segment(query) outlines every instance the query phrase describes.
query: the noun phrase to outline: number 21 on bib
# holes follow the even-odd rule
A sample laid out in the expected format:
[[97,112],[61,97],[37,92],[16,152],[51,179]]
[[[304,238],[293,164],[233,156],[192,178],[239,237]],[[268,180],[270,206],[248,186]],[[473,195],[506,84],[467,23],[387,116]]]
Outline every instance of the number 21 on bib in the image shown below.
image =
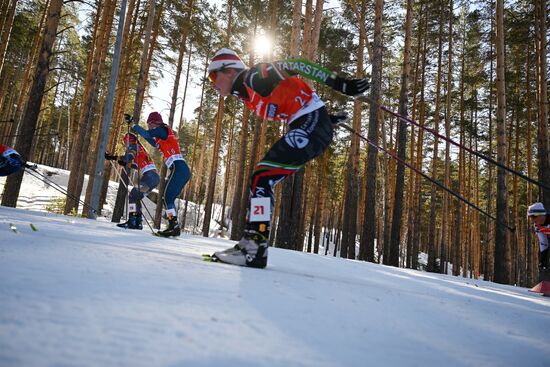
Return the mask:
[[259,222],[270,221],[271,217],[271,202],[270,198],[252,198],[251,203],[250,222]]

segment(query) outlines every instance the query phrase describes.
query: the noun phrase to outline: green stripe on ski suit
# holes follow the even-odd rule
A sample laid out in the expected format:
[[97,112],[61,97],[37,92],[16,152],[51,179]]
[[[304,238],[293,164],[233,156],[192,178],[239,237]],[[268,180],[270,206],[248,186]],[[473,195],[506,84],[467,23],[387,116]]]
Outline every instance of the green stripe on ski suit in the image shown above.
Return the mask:
[[[304,165],[286,165],[274,162],[268,161],[260,161],[257,166],[258,168],[253,171],[257,172],[260,172],[268,170],[274,168],[281,168],[291,170],[299,170]],[[265,168],[261,166],[269,166]]]
[[275,62],[283,71],[292,71],[301,75],[309,79],[320,82],[326,84],[327,80],[331,77],[336,76],[336,73],[330,70],[319,65],[309,61],[309,60],[297,58],[287,59]]

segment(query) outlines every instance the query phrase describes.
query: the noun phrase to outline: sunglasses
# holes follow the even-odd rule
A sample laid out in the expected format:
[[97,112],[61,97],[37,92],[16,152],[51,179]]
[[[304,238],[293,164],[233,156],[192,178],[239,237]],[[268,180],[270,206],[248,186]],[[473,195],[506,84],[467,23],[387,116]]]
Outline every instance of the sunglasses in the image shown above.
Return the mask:
[[215,84],[217,77],[217,71],[213,71],[209,73],[208,76],[209,81],[213,84]]

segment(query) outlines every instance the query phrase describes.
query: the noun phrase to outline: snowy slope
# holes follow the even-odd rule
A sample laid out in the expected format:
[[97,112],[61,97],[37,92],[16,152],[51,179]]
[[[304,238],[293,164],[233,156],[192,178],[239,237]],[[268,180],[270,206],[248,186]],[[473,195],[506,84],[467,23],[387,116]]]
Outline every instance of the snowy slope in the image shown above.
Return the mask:
[[[38,164],[38,169],[35,171],[25,170],[17,204],[17,208],[54,212],[62,212],[64,207],[70,171]],[[189,201],[184,230],[190,233],[198,230],[202,233],[203,208]],[[109,181],[105,204],[103,205],[101,219],[111,220],[119,185],[117,181]],[[220,205],[213,205],[211,226],[210,234],[219,235],[220,231],[218,222],[222,216]],[[155,212],[156,204],[145,196],[142,202],[146,219],[150,219]],[[78,213],[82,213],[88,181],[88,176],[85,174],[82,188]],[[3,191],[7,177],[0,177],[0,195]],[[177,208],[183,208],[184,202],[176,198]],[[162,224],[167,224],[164,219]],[[179,214],[182,220],[183,214]],[[144,228],[148,223],[144,222]],[[134,186],[130,185],[130,190]]]
[[[550,366],[549,334],[550,324],[550,299],[530,293],[527,289],[348,260],[270,248],[269,268],[260,270],[203,262],[200,255],[230,246],[230,241],[185,235],[178,239],[160,239],[147,232],[123,230],[104,220],[97,221],[25,210],[0,207],[0,366],[435,366]],[[10,230],[9,223],[17,225],[19,234]],[[39,230],[35,233],[28,224],[33,222]]]

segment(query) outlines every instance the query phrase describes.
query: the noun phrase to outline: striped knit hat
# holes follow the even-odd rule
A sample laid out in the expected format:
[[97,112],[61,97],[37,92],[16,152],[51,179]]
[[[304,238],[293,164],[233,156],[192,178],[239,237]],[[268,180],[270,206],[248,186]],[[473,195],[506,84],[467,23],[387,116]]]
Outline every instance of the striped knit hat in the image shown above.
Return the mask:
[[528,207],[528,210],[527,215],[530,216],[543,216],[547,214],[547,212],[543,204],[539,202],[537,202]]
[[208,73],[221,70],[230,68],[237,69],[241,70],[246,68],[244,63],[237,54],[237,53],[232,50],[226,48],[222,48],[216,52],[210,63],[208,67]]

